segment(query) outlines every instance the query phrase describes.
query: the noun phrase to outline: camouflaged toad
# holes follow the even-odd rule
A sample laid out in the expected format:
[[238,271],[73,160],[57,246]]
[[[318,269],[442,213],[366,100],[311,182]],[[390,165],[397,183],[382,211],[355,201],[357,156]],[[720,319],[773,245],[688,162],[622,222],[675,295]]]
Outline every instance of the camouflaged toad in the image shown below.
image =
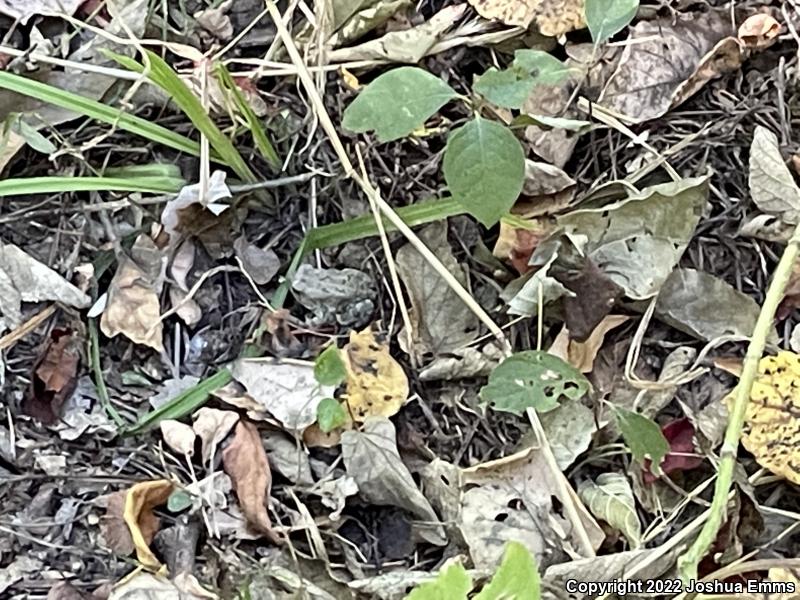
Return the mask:
[[313,312],[313,317],[307,321],[311,326],[332,325],[338,324],[345,327],[358,328],[368,323],[375,309],[375,300],[377,295],[372,278],[363,272],[351,268],[335,269],[316,268],[309,265],[302,265],[297,271],[292,281],[293,294],[302,305]]

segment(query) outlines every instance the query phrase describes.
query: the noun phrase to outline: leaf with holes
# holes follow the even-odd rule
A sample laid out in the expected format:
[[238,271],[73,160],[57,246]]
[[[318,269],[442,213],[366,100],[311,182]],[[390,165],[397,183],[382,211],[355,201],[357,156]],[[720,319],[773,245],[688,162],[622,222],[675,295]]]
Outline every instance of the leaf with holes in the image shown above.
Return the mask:
[[521,144],[510,130],[498,123],[477,117],[449,135],[443,161],[444,177],[453,196],[469,213],[487,227],[494,225],[514,204],[522,189],[525,177],[525,157]]
[[593,40],[595,44],[599,44],[610,38],[628,25],[636,15],[639,5],[639,0],[585,0],[585,18]]
[[580,399],[589,389],[590,385],[587,379],[576,369],[561,359],[542,351],[525,351],[513,355],[503,361],[492,373],[486,386],[481,389],[481,398],[495,410],[514,413],[520,415],[528,408],[533,408],[540,412],[544,412],[557,408],[560,398]]
[[345,129],[358,133],[374,130],[379,141],[384,142],[391,141],[407,135],[424,125],[425,121],[449,101],[457,96],[456,92],[446,83],[437,77],[419,68],[406,66],[391,70],[373,80],[345,110],[342,124]]

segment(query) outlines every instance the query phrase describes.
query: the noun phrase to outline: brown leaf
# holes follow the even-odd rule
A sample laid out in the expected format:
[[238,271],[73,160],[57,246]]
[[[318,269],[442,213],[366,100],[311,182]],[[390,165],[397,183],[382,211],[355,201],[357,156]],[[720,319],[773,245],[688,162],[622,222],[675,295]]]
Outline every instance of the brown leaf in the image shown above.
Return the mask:
[[631,318],[624,315],[607,315],[597,326],[585,341],[580,342],[570,338],[570,333],[566,325],[561,331],[548,352],[560,357],[583,373],[589,373],[593,370],[595,358],[603,344],[606,334],[611,330],[627,322]]
[[233,427],[239,420],[239,414],[233,411],[220,410],[206,407],[203,407],[197,411],[194,417],[194,422],[192,426],[193,431],[201,439],[202,447],[202,459],[205,464],[209,461],[217,446],[221,441],[225,439]]
[[143,234],[138,237],[131,250],[131,256],[122,258],[108,291],[108,302],[101,318],[101,329],[106,336],[113,337],[121,333],[135,343],[148,346],[160,352],[163,352],[159,294],[163,280],[164,256],[150,237]]
[[279,544],[283,541],[272,529],[270,519],[266,508],[271,486],[271,474],[266,453],[263,447],[257,428],[251,423],[239,420],[233,440],[223,452],[223,469],[230,477],[242,511],[251,529],[266,536],[275,544]]
[[533,21],[543,35],[556,37],[568,32],[585,27],[584,10],[584,0],[468,0],[481,16],[487,19],[496,19],[507,25],[514,25],[528,28]]
[[515,270],[524,275],[533,268],[528,264],[532,254],[541,241],[549,237],[556,227],[551,220],[544,218],[527,219],[528,227],[515,227],[505,221],[501,221],[498,239],[493,250],[493,255],[499,259],[509,261]]
[[770,46],[776,42],[782,30],[782,26],[775,18],[768,14],[760,13],[751,16],[746,19],[738,29],[738,36],[741,42],[748,48],[761,50]]
[[75,389],[80,361],[80,341],[74,336],[72,331],[67,329],[53,329],[44,351],[33,370],[31,390],[23,405],[23,411],[45,424],[53,424],[59,420],[63,404]]
[[153,512],[153,508],[166,503],[174,487],[171,481],[162,479],[142,482],[133,485],[126,494],[123,518],[129,529],[139,562],[147,568],[157,569],[161,567],[161,563],[150,550],[149,545],[160,527],[160,520]]
[[116,554],[120,556],[129,556],[135,549],[129,529],[124,520],[123,516],[127,494],[127,490],[121,490],[105,496],[106,509],[106,513],[101,517],[100,524],[101,533],[106,545]]

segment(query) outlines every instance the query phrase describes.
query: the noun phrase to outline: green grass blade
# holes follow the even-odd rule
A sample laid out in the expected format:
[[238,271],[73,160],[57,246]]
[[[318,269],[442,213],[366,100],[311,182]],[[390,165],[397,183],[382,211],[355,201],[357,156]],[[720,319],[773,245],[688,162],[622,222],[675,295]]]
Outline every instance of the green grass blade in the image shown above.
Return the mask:
[[0,181],[0,197],[34,194],[45,194],[90,191],[113,191],[151,193],[158,194],[177,193],[186,183],[183,179],[166,177],[138,177],[134,178],[118,177],[70,177],[53,176],[47,177],[13,178]]
[[281,164],[280,159],[261,124],[260,120],[253,110],[228,70],[222,63],[218,63],[214,69],[223,86],[232,96],[240,113],[244,116],[256,146],[263,158],[273,166],[279,168]]
[[104,169],[102,175],[110,177],[164,177],[182,179],[181,172],[179,165],[168,163],[148,163],[150,164],[133,165],[118,167],[108,167]]
[[[193,123],[195,127],[205,135],[216,154],[246,183],[255,183],[258,179],[230,140],[216,125],[203,106],[201,101],[179,76],[163,59],[153,52],[145,50],[150,66],[148,77],[152,82],[167,92],[175,103]],[[104,53],[123,66],[140,73],[144,72],[144,66],[129,58],[110,52]]]
[[120,129],[143,137],[149,140],[198,157],[200,150],[199,143],[154,123],[74,93],[8,72],[0,71],[0,88],[43,101],[114,126]]
[[178,419],[190,414],[206,402],[210,394],[222,387],[232,380],[231,372],[226,369],[222,369],[215,374],[180,394],[162,406],[144,415],[134,424],[129,428],[125,430],[125,434],[135,434],[147,430],[156,425],[163,419]]

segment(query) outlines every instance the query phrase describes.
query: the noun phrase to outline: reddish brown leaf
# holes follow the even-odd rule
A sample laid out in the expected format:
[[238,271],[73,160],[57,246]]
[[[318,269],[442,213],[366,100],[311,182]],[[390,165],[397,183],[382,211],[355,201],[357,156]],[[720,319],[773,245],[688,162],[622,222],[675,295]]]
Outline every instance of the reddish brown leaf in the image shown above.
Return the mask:
[[59,420],[62,406],[75,389],[77,374],[80,362],[80,343],[69,329],[54,329],[41,356],[33,369],[31,391],[23,403],[23,411],[45,424],[53,424]]
[[101,533],[106,545],[116,554],[120,556],[128,556],[134,551],[135,547],[129,529],[124,520],[123,516],[127,494],[127,490],[121,490],[105,496],[106,508],[106,513],[101,519],[100,523]]
[[268,537],[275,544],[283,542],[272,529],[267,509],[271,485],[271,474],[267,457],[258,430],[251,422],[238,421],[233,441],[223,452],[223,469],[230,477],[242,511],[251,529]]
[[[696,453],[693,440],[695,431],[689,419],[684,417],[673,421],[662,427],[662,432],[669,443],[670,449],[660,466],[665,476],[676,471],[692,470],[702,464],[703,458],[695,455]],[[659,478],[650,471],[650,463],[646,461],[644,467],[643,478],[646,483],[652,483]]]

